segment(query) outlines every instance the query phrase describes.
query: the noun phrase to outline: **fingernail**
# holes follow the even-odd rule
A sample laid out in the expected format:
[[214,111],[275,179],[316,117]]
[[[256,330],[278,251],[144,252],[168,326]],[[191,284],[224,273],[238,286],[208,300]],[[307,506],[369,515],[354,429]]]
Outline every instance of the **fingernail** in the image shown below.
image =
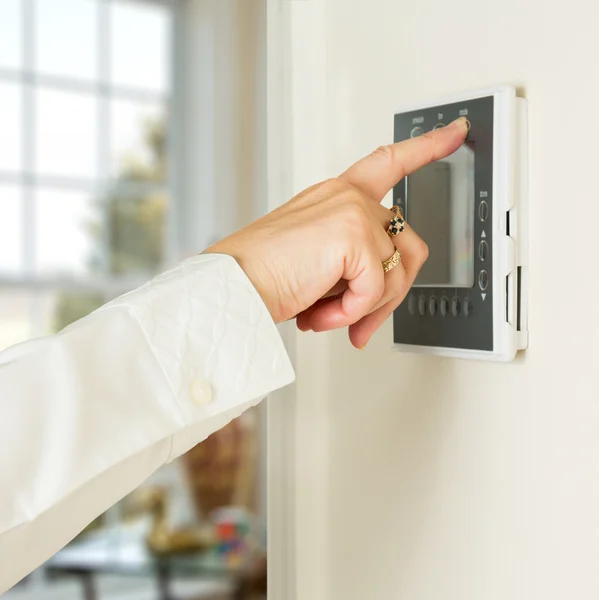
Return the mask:
[[457,119],[451,123],[452,124],[450,125],[463,127],[465,124],[466,128],[466,132],[470,130],[471,125],[469,121],[466,117],[462,116]]

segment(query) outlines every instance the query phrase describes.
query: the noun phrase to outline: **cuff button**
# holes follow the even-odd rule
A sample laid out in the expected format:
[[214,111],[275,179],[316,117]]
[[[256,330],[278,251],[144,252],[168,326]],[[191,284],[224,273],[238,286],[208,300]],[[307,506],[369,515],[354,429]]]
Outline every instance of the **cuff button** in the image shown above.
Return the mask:
[[191,398],[194,403],[199,406],[204,406],[210,403],[213,399],[212,390],[210,384],[206,381],[202,379],[196,379],[191,383],[190,390]]

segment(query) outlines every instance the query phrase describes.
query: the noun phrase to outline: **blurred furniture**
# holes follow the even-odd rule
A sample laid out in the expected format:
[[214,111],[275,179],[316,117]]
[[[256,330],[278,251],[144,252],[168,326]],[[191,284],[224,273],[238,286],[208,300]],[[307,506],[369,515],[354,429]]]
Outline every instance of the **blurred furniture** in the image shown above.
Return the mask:
[[[228,529],[235,529],[235,525],[227,520],[237,509],[254,514],[256,509],[258,438],[255,413],[247,411],[189,451],[181,460],[198,520],[204,525],[173,528],[168,521],[169,498],[166,490],[158,487],[139,488],[120,505],[126,521],[113,528],[107,527],[88,533],[62,550],[46,563],[45,570],[50,576],[75,577],[82,583],[84,600],[99,600],[98,578],[113,575],[155,578],[159,600],[179,600],[184,597],[175,592],[174,581],[219,580],[228,584],[228,596],[219,594],[214,600],[263,600],[266,595],[266,557],[250,560],[245,554],[237,561],[235,549],[225,547],[235,543],[235,536],[229,538],[223,533]],[[201,596],[196,600],[213,600],[208,596]]]
[[[158,554],[149,550],[146,541],[147,531],[133,527],[126,531],[110,531],[94,532],[86,540],[69,545],[59,552],[45,564],[45,571],[50,576],[69,576],[78,578],[82,584],[84,600],[99,600],[97,580],[99,575],[112,575],[150,577],[155,579],[159,600],[179,600],[179,596],[173,591],[175,580],[199,581],[204,580],[221,581],[229,584],[231,600],[239,598],[239,592],[243,587],[243,576],[246,565],[233,566],[223,561],[215,552],[208,550]],[[221,600],[224,596],[220,595],[215,600]],[[204,597],[200,600],[212,600],[208,597]]]
[[241,568],[234,595],[234,600],[266,600],[267,596],[267,564],[266,557],[261,557]]
[[[157,600],[157,595],[155,577],[147,576],[126,577],[102,573],[94,576],[94,584],[99,600]],[[78,577],[67,577],[44,579],[41,584],[14,588],[2,595],[2,600],[81,600],[82,596],[81,584]],[[173,579],[171,586],[173,595],[177,598],[188,600],[230,600],[233,596],[232,584],[217,580]]]
[[147,513],[151,518],[150,530],[146,537],[146,542],[150,550],[155,554],[164,555],[179,554],[207,550],[214,546],[216,542],[213,526],[208,523],[202,525],[190,525],[186,527],[173,528],[168,521],[168,491],[162,487],[150,486],[140,488],[130,495],[123,503],[123,511],[126,518],[128,514],[133,516]]
[[[182,460],[197,514],[200,519],[208,518],[221,508],[232,506],[245,508],[254,513],[257,507],[257,498],[259,438],[256,411],[248,411],[241,416],[210,436],[185,454]],[[255,562],[243,565],[238,574],[234,600],[264,600],[267,594],[267,566],[265,557]]]
[[254,512],[256,508],[258,445],[258,430],[256,426],[256,416],[252,411],[248,411],[228,424],[186,453],[181,459],[183,464],[198,517],[206,519],[216,509],[232,506],[242,507]]

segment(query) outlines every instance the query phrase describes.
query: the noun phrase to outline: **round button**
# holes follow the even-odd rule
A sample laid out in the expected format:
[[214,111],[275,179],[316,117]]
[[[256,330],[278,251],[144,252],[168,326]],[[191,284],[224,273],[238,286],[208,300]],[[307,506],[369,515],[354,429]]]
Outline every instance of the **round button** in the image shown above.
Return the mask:
[[442,315],[442,316],[446,316],[448,314],[449,310],[449,299],[445,296],[443,296],[440,301],[440,311]]
[[212,401],[212,392],[210,384],[206,380],[202,379],[197,379],[191,382],[190,389],[190,394],[193,402],[200,406],[206,405]]
[[441,122],[440,122],[436,124],[433,129],[439,129],[445,127],[445,124]]
[[486,290],[488,286],[488,274],[486,270],[482,270],[479,274],[479,286],[482,291]]
[[484,222],[488,217],[489,212],[489,208],[488,203],[484,200],[482,200],[479,205],[479,216],[480,220]]
[[419,297],[418,304],[418,310],[420,315],[423,316],[426,314],[426,298],[423,294]]
[[424,132],[423,128],[418,126],[412,129],[410,135],[412,138],[417,137],[423,134]]
[[410,295],[409,299],[408,300],[408,309],[409,313],[413,315],[416,314],[418,307],[418,303],[417,299],[415,295]]
[[464,301],[463,311],[465,316],[468,317],[472,314],[473,309],[473,305],[471,301],[467,298]]
[[452,300],[452,314],[457,317],[460,313],[461,305],[459,297],[454,297]]
[[429,313],[432,317],[436,314],[437,310],[437,300],[434,296],[429,299]]
[[479,245],[479,256],[481,260],[481,261],[485,261],[488,255],[489,247],[486,241],[482,240]]

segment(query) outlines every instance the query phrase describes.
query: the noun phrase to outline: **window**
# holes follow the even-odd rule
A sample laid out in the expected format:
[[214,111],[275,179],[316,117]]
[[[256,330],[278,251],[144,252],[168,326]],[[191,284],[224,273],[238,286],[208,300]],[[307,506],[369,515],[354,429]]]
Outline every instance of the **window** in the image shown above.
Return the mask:
[[[250,114],[259,83],[249,86],[248,65],[258,69],[258,53],[250,51],[243,71],[236,63],[237,48],[230,42],[245,14],[232,3],[171,0],[0,0],[0,349],[32,337],[54,333],[114,297],[138,286],[185,254],[223,234],[240,212],[241,200],[250,211],[246,181],[241,186],[236,143],[244,135],[256,144],[255,128],[234,127],[243,107]],[[145,544],[147,527],[162,526],[161,507],[169,505],[169,526],[206,525],[217,531],[247,531],[253,556],[265,545],[264,516],[257,505],[258,453],[263,452],[256,412],[249,411],[188,453],[184,459],[164,466],[142,488],[99,517],[67,550],[81,552],[80,544],[89,542],[96,557],[108,552],[116,568],[96,578],[101,597],[136,598],[155,596],[156,575],[142,563],[128,571],[127,561],[136,563]],[[197,565],[197,570],[182,569],[181,577],[197,597],[229,595],[241,544],[221,543],[216,537],[219,555]],[[80,598],[80,582],[41,566],[16,592],[15,598]],[[196,169],[197,157],[204,162],[206,168]],[[178,137],[169,133],[184,126]],[[219,581],[211,581],[216,566]]]
[[4,0],[0,1],[0,259],[0,349],[32,337],[53,333],[114,297],[138,285],[162,269],[178,252],[168,231],[179,201],[170,193],[175,175],[170,168],[169,109],[176,91],[170,74],[176,2],[165,0]]

